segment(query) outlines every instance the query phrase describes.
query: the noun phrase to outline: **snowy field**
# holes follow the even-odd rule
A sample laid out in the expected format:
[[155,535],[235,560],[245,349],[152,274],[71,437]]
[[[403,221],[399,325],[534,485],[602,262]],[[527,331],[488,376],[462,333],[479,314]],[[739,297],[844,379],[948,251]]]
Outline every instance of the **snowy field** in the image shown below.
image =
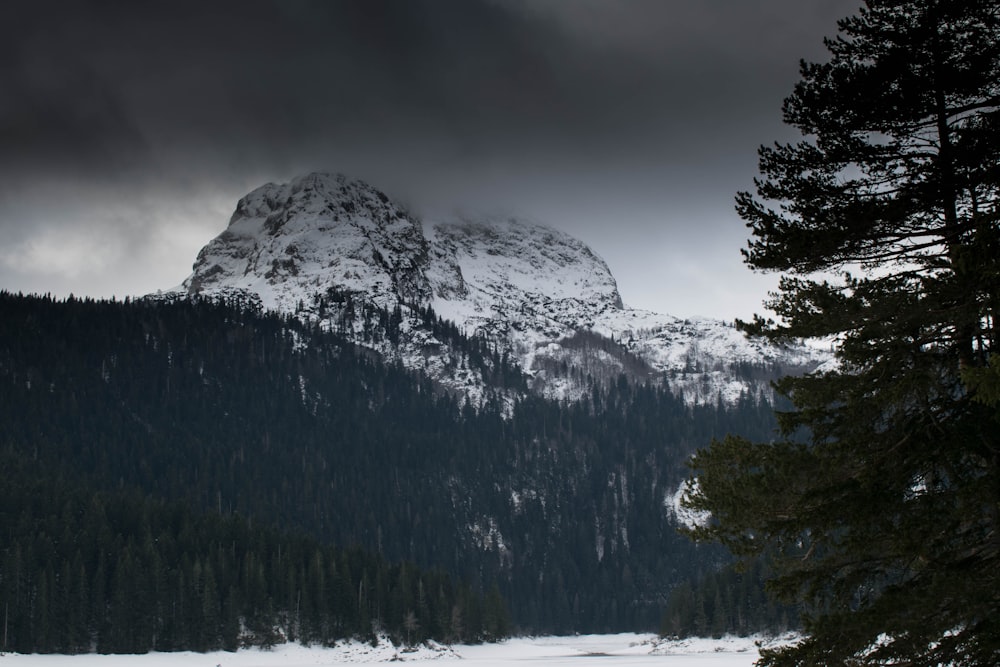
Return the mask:
[[76,656],[0,654],[0,667],[166,667],[170,666],[225,667],[267,667],[321,665],[402,661],[418,664],[439,664],[461,661],[462,667],[588,667],[595,664],[604,667],[652,667],[660,665],[674,667],[750,667],[758,657],[757,647],[753,638],[693,639],[674,641],[661,640],[654,635],[620,634],[562,637],[514,638],[499,644],[445,647],[433,645],[412,650],[399,649],[386,642],[376,646],[354,642],[327,648],[285,644],[266,651],[253,649],[230,653],[153,653],[142,655],[80,655]]

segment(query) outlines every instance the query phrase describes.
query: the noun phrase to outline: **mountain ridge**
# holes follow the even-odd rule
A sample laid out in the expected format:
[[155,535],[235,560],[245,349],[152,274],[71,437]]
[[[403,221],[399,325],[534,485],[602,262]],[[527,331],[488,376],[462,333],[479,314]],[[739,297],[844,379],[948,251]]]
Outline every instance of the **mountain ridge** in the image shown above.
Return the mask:
[[[175,295],[255,294],[265,308],[313,320],[330,327],[335,319],[355,337],[387,358],[428,374],[444,386],[480,403],[488,390],[481,375],[457,372],[454,351],[422,326],[418,310],[428,307],[469,336],[481,338],[516,362],[529,379],[531,392],[551,398],[571,400],[584,396],[593,382],[609,382],[622,373],[642,382],[664,382],[691,403],[736,402],[743,394],[769,394],[768,382],[781,373],[809,371],[827,358],[824,354],[797,344],[783,348],[758,340],[749,340],[732,326],[709,318],[681,318],[625,307],[609,266],[587,245],[563,231],[513,218],[465,217],[424,222],[375,187],[340,174],[312,173],[283,184],[265,184],[240,199],[226,229],[200,251],[188,279],[168,293]],[[367,326],[348,305],[330,310],[330,301],[345,304],[345,295],[393,314],[396,335],[360,335]],[[623,362],[623,355],[641,360],[642,364]],[[593,336],[615,342],[616,351]]]

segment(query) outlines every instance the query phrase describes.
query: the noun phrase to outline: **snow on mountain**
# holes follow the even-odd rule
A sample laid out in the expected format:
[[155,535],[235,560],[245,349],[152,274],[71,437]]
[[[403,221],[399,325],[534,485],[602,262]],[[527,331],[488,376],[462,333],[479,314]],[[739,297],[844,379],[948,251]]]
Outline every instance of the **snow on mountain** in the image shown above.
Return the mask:
[[239,202],[226,230],[202,249],[183,288],[190,294],[243,290],[259,295],[264,306],[281,311],[294,311],[299,301],[334,286],[343,291],[361,293],[383,308],[391,308],[402,299],[413,302],[425,301],[431,294],[424,272],[428,248],[419,222],[370,185],[338,175],[311,174],[283,185],[267,184],[246,195]]
[[610,309],[622,309],[622,304],[615,281],[605,263],[580,241],[566,234],[549,228],[512,219],[488,220],[445,222],[434,225],[428,235],[433,246],[442,250],[434,256],[449,267],[456,267],[465,287],[459,291],[435,290],[434,306],[436,311],[478,331],[497,325],[498,320],[527,322],[533,320],[543,327],[549,321],[548,338],[557,331],[592,327],[595,316]]
[[[464,364],[446,339],[429,331],[419,309],[429,307],[468,336],[480,337],[518,362],[536,392],[556,398],[575,398],[586,392],[590,381],[607,381],[623,373],[639,379],[663,378],[690,402],[736,401],[742,393],[758,393],[781,371],[810,369],[827,357],[804,347],[782,349],[761,341],[749,341],[732,326],[710,319],[683,319],[624,307],[614,278],[604,261],[582,242],[555,229],[515,219],[468,218],[422,222],[371,185],[339,175],[314,173],[281,185],[267,184],[241,198],[227,228],[200,251],[191,274],[175,292],[190,295],[254,294],[264,307],[318,320],[326,326],[335,326],[389,358],[395,358],[480,403],[486,389],[482,370]],[[370,322],[360,315],[356,304],[368,304],[396,314],[391,333],[372,335]]]

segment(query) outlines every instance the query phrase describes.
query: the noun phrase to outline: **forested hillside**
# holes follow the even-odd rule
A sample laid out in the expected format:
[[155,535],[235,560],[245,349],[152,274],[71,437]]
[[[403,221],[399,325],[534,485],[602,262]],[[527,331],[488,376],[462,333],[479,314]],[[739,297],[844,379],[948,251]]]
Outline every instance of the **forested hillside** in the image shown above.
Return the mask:
[[510,626],[505,606],[495,588],[485,598],[439,571],[422,571],[407,563],[392,565],[380,557],[358,549],[335,549],[307,536],[263,527],[234,514],[196,513],[183,504],[156,501],[135,491],[96,492],[50,474],[7,449],[0,455],[7,478],[0,492],[0,521],[5,539],[0,582],[0,602],[4,610],[3,650],[23,652],[60,652],[143,653],[150,650],[234,650],[243,645],[268,646],[285,640],[327,644],[345,638],[373,638],[376,628],[398,642],[490,640],[505,636]]
[[[688,406],[664,389],[632,385],[623,379],[570,405],[534,398],[510,406],[497,397],[475,411],[426,379],[389,364],[335,335],[240,304],[184,301],[175,303],[66,300],[0,295],[0,447],[13,460],[32,463],[52,478],[113,494],[135,491],[150,503],[179,502],[250,530],[271,525],[304,532],[319,545],[361,546],[387,559],[442,569],[479,592],[495,589],[506,599],[515,628],[533,632],[599,631],[656,629],[671,591],[681,582],[713,571],[726,559],[720,549],[693,546],[678,534],[665,504],[687,472],[684,462],[694,449],[729,431],[765,438],[772,427],[771,407],[748,400],[733,408]],[[470,340],[463,363],[492,365],[476,357],[491,350]],[[455,632],[455,626],[420,619],[421,632]],[[269,582],[279,600],[294,588],[283,582]],[[399,622],[383,606],[371,611],[389,625]],[[213,572],[241,561],[239,552],[229,564],[212,562]],[[308,639],[306,625],[293,631]],[[5,545],[7,557],[19,543]]]

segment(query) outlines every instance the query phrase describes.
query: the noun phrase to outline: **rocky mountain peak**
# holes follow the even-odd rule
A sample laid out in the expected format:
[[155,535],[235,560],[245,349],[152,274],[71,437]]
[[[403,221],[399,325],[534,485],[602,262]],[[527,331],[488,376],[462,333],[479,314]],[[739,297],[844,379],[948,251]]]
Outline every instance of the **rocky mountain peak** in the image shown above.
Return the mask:
[[[624,307],[614,277],[605,262],[584,243],[563,232],[523,220],[467,217],[423,223],[370,184],[337,174],[314,173],[283,184],[266,184],[241,198],[227,228],[200,251],[190,276],[177,291],[188,295],[240,293],[259,299],[265,307],[323,322],[386,356],[427,373],[444,385],[473,398],[484,396],[484,371],[471,371],[458,350],[426,328],[428,307],[467,336],[485,340],[492,349],[509,357],[529,376],[532,390],[552,397],[571,398],[585,394],[591,382],[606,382],[624,373],[642,381],[664,381],[693,402],[735,401],[744,393],[760,394],[775,373],[813,368],[823,356],[801,347],[783,349],[745,338],[731,326],[710,319],[687,320]],[[390,332],[374,332],[370,315],[359,315],[358,303],[393,313]]]
[[327,219],[351,225],[361,224],[374,228],[384,227],[396,219],[406,217],[405,213],[397,208],[385,194],[365,182],[351,179],[342,174],[332,174],[319,172],[299,177],[286,184],[269,183],[256,189],[240,199],[230,222],[230,226],[243,220],[265,218],[267,232],[277,234],[288,221],[299,216],[308,216],[313,220]]
[[606,264],[586,245],[569,235],[544,226],[510,218],[464,218],[432,222],[426,236],[422,223],[373,186],[340,174],[313,173],[284,184],[266,184],[241,198],[226,230],[201,251],[183,288],[190,294],[242,289],[257,294],[265,306],[287,311],[331,290],[357,294],[383,307],[430,305],[471,334],[496,334],[497,320],[521,319],[531,329],[544,328],[564,336],[591,323],[597,313],[623,307],[616,283]]
[[430,288],[423,273],[429,253],[420,222],[374,187],[341,175],[314,173],[283,184],[266,184],[241,198],[226,230],[202,249],[183,288],[190,294],[244,289],[259,295],[265,306],[290,311],[301,299],[334,287],[346,292],[362,293],[383,307],[391,307],[400,301],[417,302],[430,298]]

